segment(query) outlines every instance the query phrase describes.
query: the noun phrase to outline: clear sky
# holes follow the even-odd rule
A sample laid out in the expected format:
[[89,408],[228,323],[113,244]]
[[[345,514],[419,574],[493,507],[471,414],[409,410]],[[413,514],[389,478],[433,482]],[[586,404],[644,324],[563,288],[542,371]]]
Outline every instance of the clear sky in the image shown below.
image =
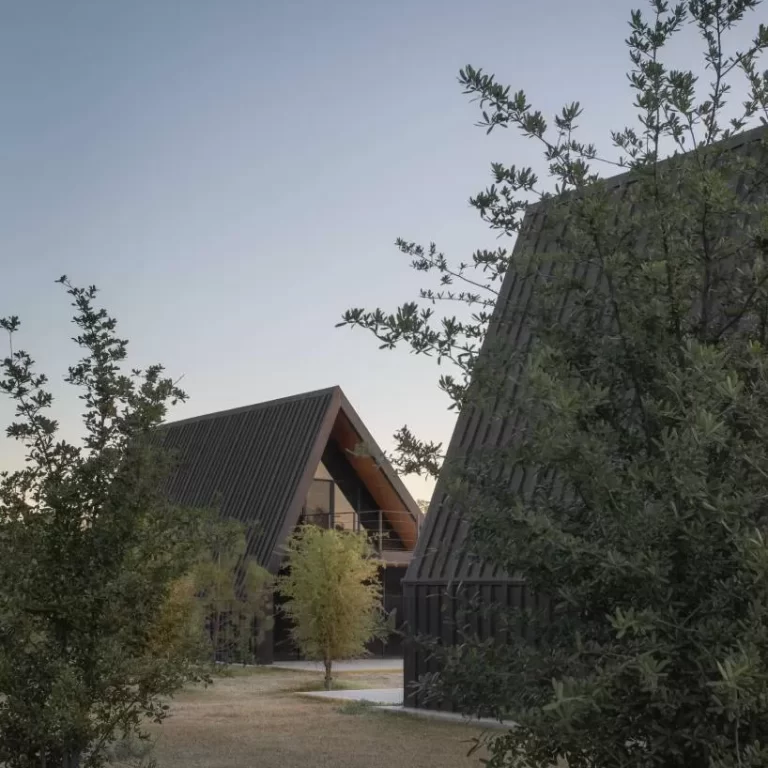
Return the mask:
[[[66,296],[52,281],[64,272],[77,284],[96,284],[131,344],[131,364],[164,363],[172,375],[180,376],[192,399],[172,415],[179,418],[339,384],[381,444],[389,448],[391,433],[405,422],[424,438],[448,440],[455,420],[435,385],[439,369],[428,359],[379,350],[372,337],[333,326],[348,306],[390,307],[415,297],[421,282],[392,245],[396,237],[439,244],[450,257],[466,258],[473,249],[497,244],[466,202],[487,183],[491,160],[529,164],[539,151],[510,132],[488,137],[473,124],[478,114],[455,82],[458,69],[467,62],[495,73],[549,114],[575,98],[585,105],[584,136],[604,147],[609,128],[619,128],[632,119],[625,43],[629,10],[645,0],[475,0],[260,2],[256,0],[11,0],[0,3],[0,259],[0,315],[19,314],[24,322],[20,341],[54,380],[62,426],[73,435],[79,406],[59,381],[74,355]],[[0,464],[15,460],[5,440],[0,441]],[[429,488],[413,478],[408,485],[422,498]],[[0,404],[2,425],[12,416],[8,405]],[[684,42],[678,52],[683,62],[692,51]]]

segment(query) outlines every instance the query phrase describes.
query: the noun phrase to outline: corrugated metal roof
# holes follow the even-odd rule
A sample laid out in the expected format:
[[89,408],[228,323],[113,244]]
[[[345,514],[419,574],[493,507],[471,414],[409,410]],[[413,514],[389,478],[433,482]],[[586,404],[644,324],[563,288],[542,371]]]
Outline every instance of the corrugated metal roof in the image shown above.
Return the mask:
[[276,548],[295,524],[287,525],[289,520],[297,516],[339,408],[341,392],[337,387],[202,416],[163,425],[159,430],[164,445],[176,454],[178,465],[169,481],[168,494],[175,503],[193,507],[218,507],[222,514],[254,527],[249,551],[265,566],[274,565]]
[[[445,468],[438,481],[415,552],[406,576],[405,582],[445,584],[456,581],[475,582],[491,582],[508,580],[507,576],[473,555],[467,541],[469,522],[452,503],[446,489],[451,466],[477,456],[484,451],[513,445],[525,415],[514,407],[516,393],[516,375],[511,369],[507,373],[508,387],[494,402],[480,406],[470,404],[459,416],[447,451]],[[557,248],[557,240],[563,234],[552,227],[544,227],[547,205],[544,201],[528,208],[522,230],[515,244],[512,262],[519,267],[509,269],[502,284],[489,328],[479,356],[479,363],[501,349],[518,350],[530,344],[530,330],[526,322],[526,312],[537,285],[547,278],[544,268],[527,273],[524,266],[534,254],[538,259]],[[729,138],[721,147],[750,157],[762,149],[760,143],[768,137],[768,125]],[[626,173],[600,182],[623,196],[631,179],[630,174]],[[513,492],[532,480],[523,469],[517,468],[508,479]],[[743,188],[743,179],[738,178],[738,189]]]
[[296,526],[316,469],[342,414],[358,439],[367,445],[375,455],[376,476],[391,490],[402,512],[410,515],[417,530],[421,515],[417,505],[339,387],[334,387],[290,397],[191,418],[162,425],[158,430],[163,445],[175,454],[177,465],[168,482],[168,496],[174,503],[196,508],[217,507],[223,516],[236,519],[250,528],[249,550],[261,564],[275,571],[283,560],[281,546]]

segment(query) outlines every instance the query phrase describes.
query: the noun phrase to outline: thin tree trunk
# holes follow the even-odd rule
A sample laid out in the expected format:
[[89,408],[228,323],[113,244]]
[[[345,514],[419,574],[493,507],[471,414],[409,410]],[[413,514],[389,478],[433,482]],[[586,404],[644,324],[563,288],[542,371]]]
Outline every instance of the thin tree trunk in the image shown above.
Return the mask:
[[212,643],[212,660],[214,664],[218,661],[219,642],[220,624],[221,619],[220,612],[215,608],[213,616],[214,618],[212,624],[212,635],[211,639]]
[[324,680],[325,690],[332,690],[332,659],[327,658],[324,660],[325,672],[325,678]]

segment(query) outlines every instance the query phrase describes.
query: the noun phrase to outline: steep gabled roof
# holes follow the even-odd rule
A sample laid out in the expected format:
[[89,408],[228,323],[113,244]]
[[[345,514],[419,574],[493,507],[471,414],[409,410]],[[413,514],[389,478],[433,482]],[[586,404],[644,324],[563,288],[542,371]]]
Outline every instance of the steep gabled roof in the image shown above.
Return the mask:
[[[191,418],[162,425],[158,431],[164,446],[174,452],[178,463],[169,480],[168,495],[176,503],[193,507],[218,507],[224,516],[237,519],[251,528],[250,551],[260,563],[274,571],[278,568],[282,557],[281,546],[296,526],[313,477],[329,439],[347,436],[347,443],[364,441],[379,458],[380,451],[338,386],[299,395]],[[378,495],[398,500],[399,506],[413,514],[419,514],[417,506],[387,461],[349,457],[360,474],[372,471],[368,465],[375,464],[376,470],[365,483],[370,486],[378,478]],[[355,445],[347,444],[342,448],[351,449]]]
[[[406,582],[445,584],[453,582],[494,582],[511,580],[492,565],[474,557],[468,546],[467,537],[469,523],[452,504],[446,488],[450,466],[477,455],[482,451],[513,445],[523,415],[515,407],[516,386],[494,405],[486,407],[471,405],[463,409],[458,419],[447,451],[444,469],[438,480],[418,543],[406,575]],[[504,279],[480,354],[481,360],[499,352],[502,345],[511,350],[520,349],[531,342],[525,316],[537,284],[546,278],[538,271],[532,276],[510,267]],[[531,255],[541,256],[558,249],[558,233],[554,227],[545,227],[547,201],[529,206],[512,254],[512,264],[525,264]],[[763,157],[768,126],[763,126],[729,138],[719,148],[748,157]],[[600,182],[621,196],[633,179],[628,172]],[[525,471],[516,470],[510,480],[510,490],[514,492],[522,487],[530,478]],[[743,188],[743,179],[734,179],[737,188]]]

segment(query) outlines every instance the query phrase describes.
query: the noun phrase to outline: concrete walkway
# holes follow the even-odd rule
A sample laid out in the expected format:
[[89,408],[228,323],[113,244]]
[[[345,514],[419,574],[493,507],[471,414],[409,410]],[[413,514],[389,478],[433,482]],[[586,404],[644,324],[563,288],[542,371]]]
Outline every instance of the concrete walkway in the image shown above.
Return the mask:
[[439,720],[470,726],[476,726],[483,729],[496,729],[509,730],[516,727],[515,723],[508,721],[501,722],[497,720],[489,718],[475,718],[469,717],[456,713],[434,710],[404,707],[401,700],[399,705],[379,706],[375,707],[384,711],[401,713],[410,715],[416,717]]
[[340,702],[366,702],[384,711],[401,713],[428,719],[433,719],[465,725],[474,726],[483,729],[501,729],[508,730],[514,727],[514,722],[501,722],[487,718],[470,718],[457,713],[404,707],[403,688],[392,688],[390,689],[338,690],[301,692],[296,695]]
[[[388,658],[371,657],[367,658],[333,662],[333,673],[352,672],[368,673],[375,672],[403,672],[403,658]],[[297,671],[325,672],[322,662],[310,661],[284,661],[273,663],[272,667]]]
[[298,695],[335,701],[358,701],[378,705],[383,708],[388,709],[393,706],[401,707],[403,703],[403,689],[399,688],[389,689],[343,690],[301,692]]

